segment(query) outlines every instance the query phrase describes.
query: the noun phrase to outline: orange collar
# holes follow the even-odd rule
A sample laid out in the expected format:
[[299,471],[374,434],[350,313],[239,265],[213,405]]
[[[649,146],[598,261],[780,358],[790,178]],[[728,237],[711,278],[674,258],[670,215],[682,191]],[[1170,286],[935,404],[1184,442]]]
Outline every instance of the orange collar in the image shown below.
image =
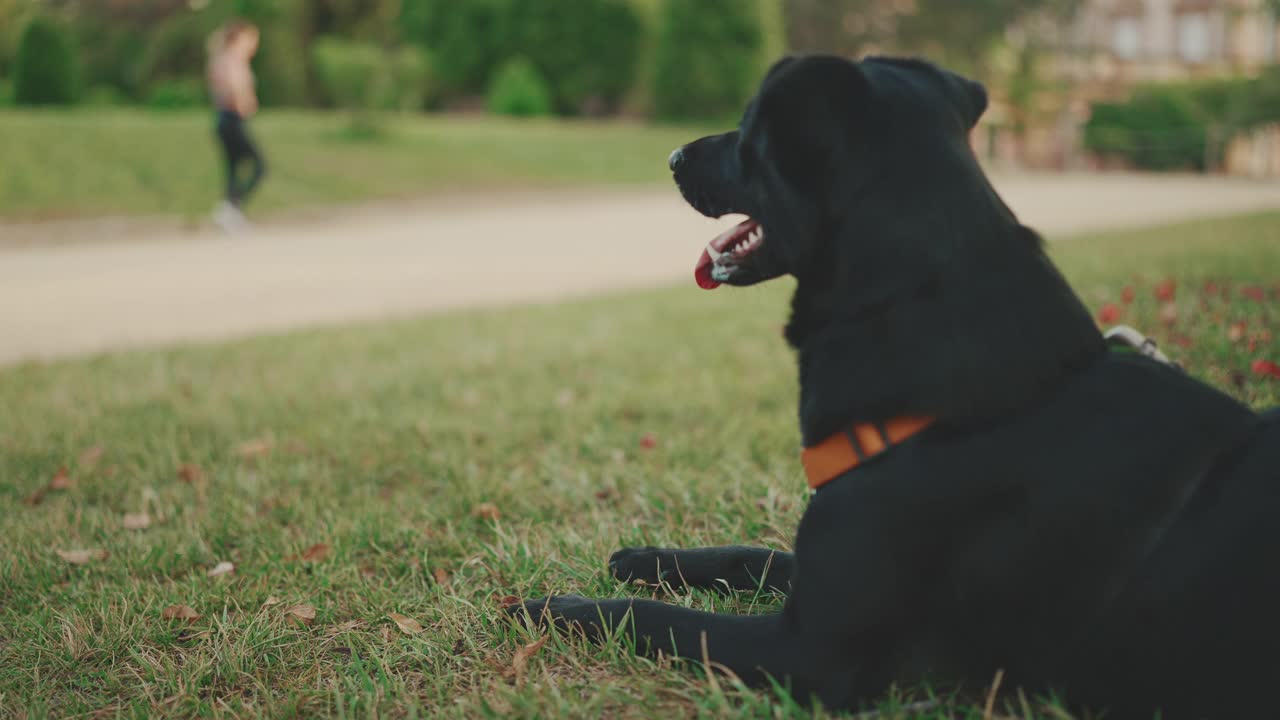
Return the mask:
[[882,423],[858,423],[843,431],[835,433],[816,445],[803,449],[802,461],[811,489],[816,490],[843,474],[927,428],[934,423],[934,418],[913,418],[901,417]]

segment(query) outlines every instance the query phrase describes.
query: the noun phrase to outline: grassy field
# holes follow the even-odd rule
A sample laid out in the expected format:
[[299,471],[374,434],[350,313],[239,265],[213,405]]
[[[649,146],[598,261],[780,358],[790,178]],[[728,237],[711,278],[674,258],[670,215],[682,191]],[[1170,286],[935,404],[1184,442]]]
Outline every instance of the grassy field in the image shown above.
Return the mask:
[[[209,347],[117,355],[0,370],[0,717],[274,716],[409,717],[810,717],[810,711],[692,673],[557,636],[521,662],[535,635],[504,623],[497,608],[504,597],[563,592],[616,597],[637,591],[608,579],[603,562],[619,545],[750,542],[786,546],[806,499],[796,451],[794,368],[781,338],[787,282],[763,289],[705,293],[688,286],[568,304],[460,314],[269,337]],[[1257,359],[1280,360],[1275,337],[1280,331],[1280,213],[1062,241],[1054,252],[1092,307],[1116,303],[1120,320],[1150,330],[1195,374],[1258,407],[1280,404],[1280,382],[1250,370]],[[667,599],[698,608],[753,612],[776,606],[777,598],[694,593]],[[1063,717],[1031,698],[1007,706],[1010,717]],[[982,718],[982,710],[960,704],[922,713],[924,717]],[[285,146],[287,124],[265,126]]]
[[[654,127],[617,123],[503,120],[489,117],[435,116],[392,117],[387,119],[385,135],[375,140],[352,140],[343,115],[312,112],[267,112],[251,126],[267,157],[270,176],[253,204],[255,211],[416,196],[428,191],[534,187],[558,184],[632,184],[670,180],[665,160],[670,151],[698,133],[687,127]],[[86,110],[73,112],[0,110],[0,219],[38,219],[103,215],[206,214],[220,197],[222,166],[215,145],[211,114],[204,112],[178,113]]]

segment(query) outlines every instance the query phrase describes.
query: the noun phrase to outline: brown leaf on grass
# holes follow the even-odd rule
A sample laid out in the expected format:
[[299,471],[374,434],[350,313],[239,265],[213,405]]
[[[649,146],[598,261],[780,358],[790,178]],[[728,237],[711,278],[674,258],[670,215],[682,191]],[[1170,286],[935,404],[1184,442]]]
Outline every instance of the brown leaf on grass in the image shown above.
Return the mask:
[[204,475],[201,469],[196,465],[189,463],[184,463],[178,467],[177,472],[179,479],[185,483],[195,485],[203,481]]
[[423,627],[415,620],[406,616],[393,612],[389,612],[388,617],[393,620],[399,629],[407,635],[415,635],[423,632]]
[[374,578],[377,574],[377,569],[372,565],[367,564],[359,566],[359,573],[362,578],[368,580]]
[[321,562],[327,558],[330,550],[330,546],[323,543],[318,543],[311,546],[299,554],[289,556],[285,558],[287,561],[300,560],[307,562]]
[[523,679],[529,659],[538,653],[547,642],[549,635],[544,635],[539,639],[532,643],[525,645],[515,652],[511,666],[511,670],[514,674],[517,680]]
[[280,604],[282,601],[274,596],[269,596],[263,603],[261,607],[265,608]]
[[284,609],[283,614],[287,620],[303,626],[310,626],[316,617],[316,608],[305,604],[296,604]]
[[40,504],[50,492],[70,490],[74,483],[65,467],[58,470],[48,484],[34,491],[23,499],[23,504],[30,506],[35,506]]
[[189,622],[201,618],[200,614],[192,607],[185,605],[173,605],[162,610],[161,617],[166,620],[184,620]]
[[448,586],[451,580],[451,576],[445,569],[437,567],[433,571],[433,577],[438,584],[442,586]]
[[104,448],[101,446],[93,446],[83,451],[78,458],[78,465],[83,469],[87,469],[93,467],[97,463],[104,453]]
[[496,599],[496,602],[499,608],[504,610],[520,604],[520,598],[513,595],[508,595],[506,596],[502,596]]
[[49,483],[48,490],[61,491],[72,488],[73,481],[65,467],[59,469]]
[[105,560],[108,556],[107,551],[99,549],[85,549],[83,550],[71,550],[67,551],[59,550],[55,551],[58,556],[68,563],[75,565],[80,565],[87,564],[91,562]]
[[207,572],[207,577],[220,577],[231,573],[236,569],[233,563],[226,561],[220,562]]
[[270,454],[274,446],[273,440],[267,438],[263,438],[243,442],[237,448],[238,455],[244,460],[250,460],[260,458]]
[[123,517],[122,524],[125,529],[132,530],[145,530],[151,526],[152,520],[149,514],[144,511],[139,513],[126,513]]
[[472,511],[472,515],[477,518],[488,520],[495,520],[499,519],[501,515],[500,511],[496,505],[492,503],[485,502],[475,506]]

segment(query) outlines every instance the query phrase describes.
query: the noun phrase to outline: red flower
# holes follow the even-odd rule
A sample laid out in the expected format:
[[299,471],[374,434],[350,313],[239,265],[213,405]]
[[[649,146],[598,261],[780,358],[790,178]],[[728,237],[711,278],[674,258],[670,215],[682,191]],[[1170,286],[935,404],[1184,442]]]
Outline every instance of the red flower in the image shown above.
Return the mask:
[[1119,317],[1121,313],[1120,308],[1113,303],[1107,303],[1102,306],[1098,314],[1099,323],[1106,324],[1114,323]]
[[1265,301],[1265,289],[1260,286],[1248,286],[1241,291],[1244,297],[1252,301],[1261,303]]
[[656,436],[651,433],[646,433],[640,440],[640,447],[647,450],[655,449],[658,443]]
[[1219,285],[1214,281],[1210,280],[1205,282],[1203,290],[1204,294],[1209,295],[1217,295],[1219,291]]
[[1126,305],[1131,304],[1135,299],[1136,293],[1132,287],[1123,287],[1121,294],[1121,302]]
[[1254,362],[1251,367],[1253,373],[1260,376],[1269,377],[1280,379],[1280,364],[1267,360],[1259,359]]
[[1176,296],[1176,284],[1174,280],[1170,279],[1166,279],[1155,286],[1154,292],[1157,299],[1164,302],[1173,300]]

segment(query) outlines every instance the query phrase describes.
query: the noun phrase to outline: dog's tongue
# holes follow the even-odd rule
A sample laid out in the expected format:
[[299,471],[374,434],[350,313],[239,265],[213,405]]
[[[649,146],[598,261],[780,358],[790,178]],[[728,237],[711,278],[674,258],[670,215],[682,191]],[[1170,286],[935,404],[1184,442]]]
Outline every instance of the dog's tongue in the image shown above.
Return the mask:
[[713,290],[719,287],[721,283],[714,280],[712,276],[713,261],[709,252],[705,247],[695,269],[695,280],[700,288],[708,290]]
[[715,264],[715,259],[746,237],[757,227],[758,223],[751,219],[747,219],[722,233],[710,242],[702,252],[695,269],[695,279],[699,287],[708,290],[714,290],[722,285],[712,277],[712,271]]

